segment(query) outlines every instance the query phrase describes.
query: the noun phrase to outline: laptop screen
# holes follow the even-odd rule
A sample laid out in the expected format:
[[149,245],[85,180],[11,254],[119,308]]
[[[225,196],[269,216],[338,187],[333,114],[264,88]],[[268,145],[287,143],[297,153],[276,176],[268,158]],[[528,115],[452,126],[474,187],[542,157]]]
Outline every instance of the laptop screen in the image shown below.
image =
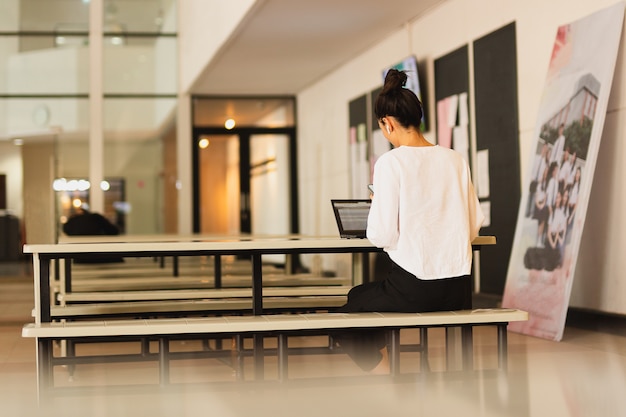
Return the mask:
[[372,200],[364,199],[362,200],[331,200],[333,209],[340,235],[343,238],[366,238],[367,220]]

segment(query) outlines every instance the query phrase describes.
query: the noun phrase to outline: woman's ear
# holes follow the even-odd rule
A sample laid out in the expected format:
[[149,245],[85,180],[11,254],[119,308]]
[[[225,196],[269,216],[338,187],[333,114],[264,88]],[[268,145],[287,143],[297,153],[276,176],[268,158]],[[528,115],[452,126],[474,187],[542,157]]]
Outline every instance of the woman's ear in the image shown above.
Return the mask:
[[382,119],[386,130],[389,135],[391,132],[391,122],[389,118],[387,117],[386,117]]

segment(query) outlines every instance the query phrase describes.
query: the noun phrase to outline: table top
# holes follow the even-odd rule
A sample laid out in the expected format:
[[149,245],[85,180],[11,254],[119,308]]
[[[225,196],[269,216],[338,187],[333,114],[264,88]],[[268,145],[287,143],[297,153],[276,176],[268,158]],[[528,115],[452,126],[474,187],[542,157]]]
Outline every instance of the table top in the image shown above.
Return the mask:
[[[334,236],[312,236],[298,235],[264,236],[180,236],[175,235],[135,236],[118,235],[120,236],[99,236],[64,238],[63,243],[51,244],[24,244],[24,253],[39,254],[69,254],[145,252],[156,253],[181,252],[217,252],[240,251],[253,251],[272,252],[306,250],[328,250],[347,251],[377,249],[368,239],[344,239]],[[479,236],[471,243],[475,246],[493,245],[497,242],[495,236]]]

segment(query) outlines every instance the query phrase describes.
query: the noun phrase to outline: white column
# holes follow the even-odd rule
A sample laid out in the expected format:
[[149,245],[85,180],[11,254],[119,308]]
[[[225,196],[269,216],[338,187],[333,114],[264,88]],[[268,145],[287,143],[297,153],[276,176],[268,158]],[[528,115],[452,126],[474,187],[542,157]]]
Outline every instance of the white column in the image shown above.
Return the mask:
[[90,195],[90,209],[95,212],[104,213],[104,194],[100,186],[103,176],[103,51],[103,0],[91,0],[90,7],[89,21],[90,25],[89,36],[90,93],[89,98],[90,111],[89,148],[89,179],[91,184]]
[[192,160],[193,158],[191,144],[192,140],[191,115],[191,99],[189,94],[179,93],[177,105],[177,180],[178,202],[178,234],[191,234],[193,229],[192,220],[193,216],[192,205],[193,196],[192,185]]

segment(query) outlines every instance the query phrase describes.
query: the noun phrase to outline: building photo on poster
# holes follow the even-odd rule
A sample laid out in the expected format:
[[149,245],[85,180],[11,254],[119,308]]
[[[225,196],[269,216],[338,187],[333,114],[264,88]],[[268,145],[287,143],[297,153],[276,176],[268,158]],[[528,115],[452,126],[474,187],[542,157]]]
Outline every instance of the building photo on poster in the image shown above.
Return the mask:
[[533,154],[522,189],[522,195],[502,303],[503,307],[522,309],[529,312],[529,321],[510,325],[508,330],[557,341],[562,339],[575,269],[608,102],[624,17],[624,3],[622,2],[576,21],[558,27],[534,133]]

